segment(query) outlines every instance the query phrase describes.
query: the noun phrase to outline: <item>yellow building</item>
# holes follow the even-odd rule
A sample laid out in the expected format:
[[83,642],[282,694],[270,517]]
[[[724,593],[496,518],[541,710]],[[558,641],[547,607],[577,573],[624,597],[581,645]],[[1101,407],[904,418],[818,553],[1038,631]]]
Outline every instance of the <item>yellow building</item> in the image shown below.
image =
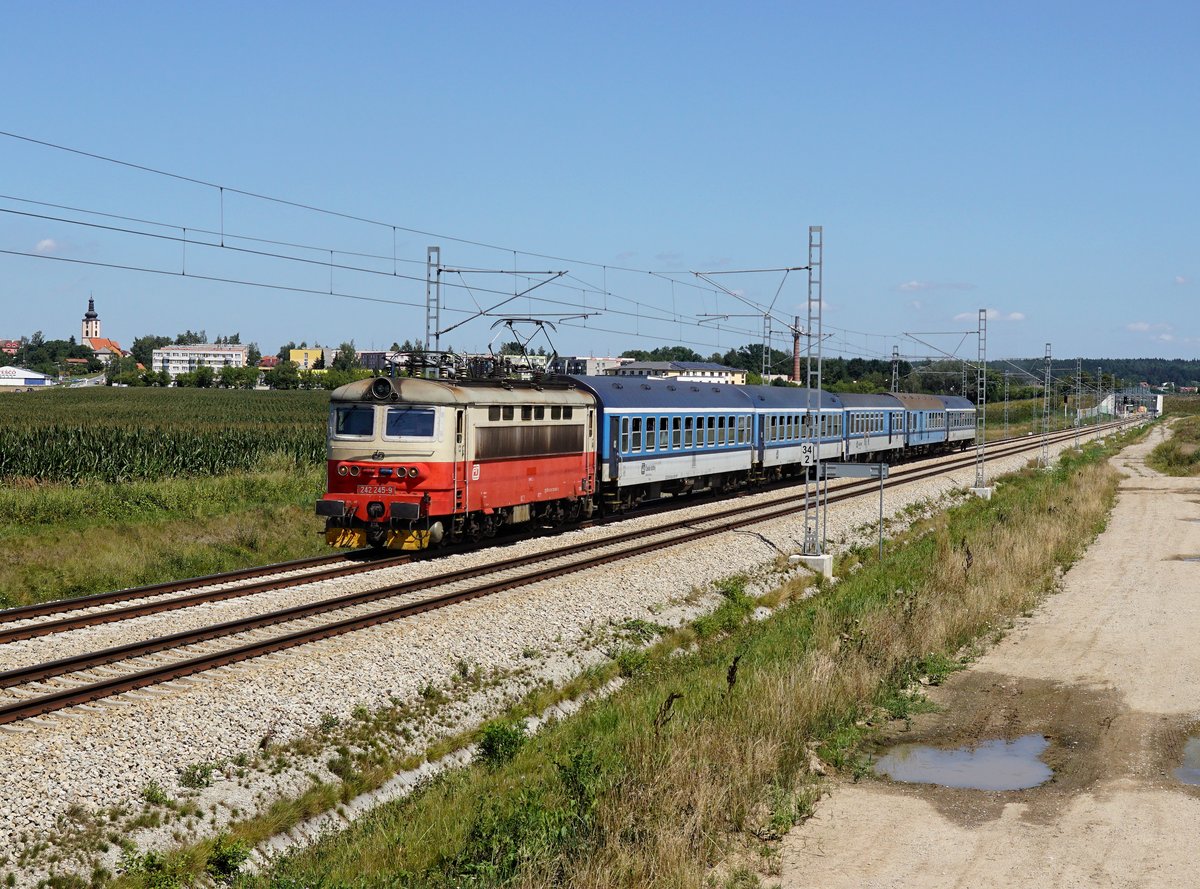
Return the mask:
[[294,363],[302,370],[307,370],[323,368],[328,368],[334,356],[335,350],[319,348],[307,348],[303,349],[289,349],[289,360]]

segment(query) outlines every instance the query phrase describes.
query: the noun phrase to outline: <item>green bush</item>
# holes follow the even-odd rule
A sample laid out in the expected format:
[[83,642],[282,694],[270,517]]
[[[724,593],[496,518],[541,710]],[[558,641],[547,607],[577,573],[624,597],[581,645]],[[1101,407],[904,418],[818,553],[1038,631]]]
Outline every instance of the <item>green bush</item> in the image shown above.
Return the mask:
[[481,731],[479,741],[479,757],[493,768],[511,760],[524,744],[527,738],[524,725],[520,720],[511,722],[493,722],[485,725]]

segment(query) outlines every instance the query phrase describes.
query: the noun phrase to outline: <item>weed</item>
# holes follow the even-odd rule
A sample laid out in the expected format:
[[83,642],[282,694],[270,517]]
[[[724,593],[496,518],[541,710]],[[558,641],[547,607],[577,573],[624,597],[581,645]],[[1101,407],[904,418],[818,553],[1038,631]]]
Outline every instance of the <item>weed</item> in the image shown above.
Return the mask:
[[484,726],[479,735],[479,757],[491,767],[498,767],[511,760],[525,743],[526,735],[524,724],[520,721],[506,722],[491,722]]
[[337,727],[340,723],[340,718],[333,714],[326,712],[321,715],[319,723],[319,728],[322,733],[327,734]]
[[151,781],[144,786],[141,793],[142,799],[148,804],[168,807],[173,804],[173,800],[160,785],[156,782]]
[[226,834],[221,834],[216,839],[206,861],[205,868],[207,873],[220,881],[229,882],[236,876],[249,854],[250,850],[246,842],[232,838]]
[[645,650],[640,648],[624,648],[617,652],[614,659],[622,676],[631,677],[643,670],[649,661],[649,656]]
[[184,787],[192,789],[201,789],[211,786],[216,764],[209,762],[198,762],[187,765],[178,771],[178,781]]

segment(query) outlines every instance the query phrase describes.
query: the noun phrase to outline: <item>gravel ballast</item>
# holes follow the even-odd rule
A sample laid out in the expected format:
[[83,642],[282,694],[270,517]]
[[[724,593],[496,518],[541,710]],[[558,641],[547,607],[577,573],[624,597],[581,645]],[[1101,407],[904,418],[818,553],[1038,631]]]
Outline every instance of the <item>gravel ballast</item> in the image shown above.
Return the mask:
[[[321,726],[348,722],[366,710],[428,698],[430,689],[459,689],[430,722],[417,728],[406,746],[417,753],[432,741],[478,724],[541,682],[559,683],[606,657],[616,628],[635,617],[675,627],[714,607],[713,581],[735,574],[748,574],[763,592],[799,569],[781,569],[779,556],[798,551],[804,530],[800,508],[795,515],[499,594],[272,655],[0,729],[0,859],[0,873],[14,869],[21,850],[75,822],[87,824],[97,810],[118,806],[140,811],[144,789],[153,782],[175,798],[187,796],[178,773],[198,761],[224,764],[256,758],[264,746],[317,736]],[[487,562],[637,528],[653,529],[664,518],[644,515],[625,522],[426,562],[67,633],[63,639],[10,643],[0,653],[3,668],[223,620],[390,582],[400,583],[462,565]],[[133,837],[140,848],[165,846],[184,838],[215,832],[224,822],[262,810],[271,800],[301,792],[316,778],[333,781],[321,754],[267,770],[217,769],[214,784],[191,797],[204,818],[141,832]],[[975,483],[973,466],[939,477],[885,490],[884,516],[899,518],[913,503],[947,504]],[[829,551],[875,540],[879,495],[871,491],[849,502],[828,507]],[[988,479],[1028,464],[1028,454],[988,461]],[[45,854],[38,863],[18,870],[18,885],[32,884],[49,872]],[[478,688],[463,688],[454,681],[465,670],[494,679]],[[67,872],[83,865],[66,860],[53,867]],[[102,857],[111,870],[118,854],[112,849]],[[698,522],[712,506],[692,507]],[[744,497],[747,505],[776,495]],[[1071,444],[1052,445],[1054,456]]]

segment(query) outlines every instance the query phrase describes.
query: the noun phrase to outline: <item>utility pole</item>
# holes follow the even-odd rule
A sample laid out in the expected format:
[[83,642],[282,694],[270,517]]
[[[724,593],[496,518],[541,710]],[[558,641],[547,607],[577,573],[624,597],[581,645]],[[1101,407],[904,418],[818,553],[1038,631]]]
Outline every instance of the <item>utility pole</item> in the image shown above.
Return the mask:
[[1080,428],[1082,421],[1082,413],[1081,409],[1082,399],[1082,359],[1077,357],[1077,368],[1075,402],[1075,412],[1074,427],[1075,431],[1074,440],[1074,447],[1077,451],[1080,447]]
[[793,354],[792,381],[796,383],[800,383],[800,356],[799,352],[800,346],[800,317],[797,315],[794,320],[794,325],[792,330],[793,336]]
[[899,353],[898,345],[894,345],[892,352],[892,367],[891,390],[892,394],[898,392],[898,375]]
[[[439,376],[440,361],[436,356],[431,369],[428,353],[440,351],[440,343],[441,277],[440,246],[428,246],[427,251],[426,303],[426,328],[424,344],[425,358],[425,366],[422,370],[422,376],[431,376],[435,377]],[[439,346],[433,346],[435,338]]]
[[1009,436],[1009,379],[1010,373],[1006,370],[1004,374],[1004,437],[1006,440]]
[[1051,368],[1051,343],[1046,343],[1045,352],[1045,363],[1043,397],[1043,419],[1041,464],[1043,468],[1049,468],[1049,452],[1050,408]]
[[975,488],[982,496],[990,497],[991,490],[986,487],[985,462],[986,440],[986,358],[987,330],[987,309],[979,309],[977,361],[976,400],[976,471]]
[[[814,463],[805,477],[803,554],[824,563],[825,524],[822,514],[823,495],[828,485],[822,477],[820,445],[824,417],[821,412],[823,328],[822,318],[823,226],[809,226],[808,260],[807,329],[808,338],[806,362],[807,412],[814,450]],[[821,563],[821,570],[825,572],[825,565]]]

